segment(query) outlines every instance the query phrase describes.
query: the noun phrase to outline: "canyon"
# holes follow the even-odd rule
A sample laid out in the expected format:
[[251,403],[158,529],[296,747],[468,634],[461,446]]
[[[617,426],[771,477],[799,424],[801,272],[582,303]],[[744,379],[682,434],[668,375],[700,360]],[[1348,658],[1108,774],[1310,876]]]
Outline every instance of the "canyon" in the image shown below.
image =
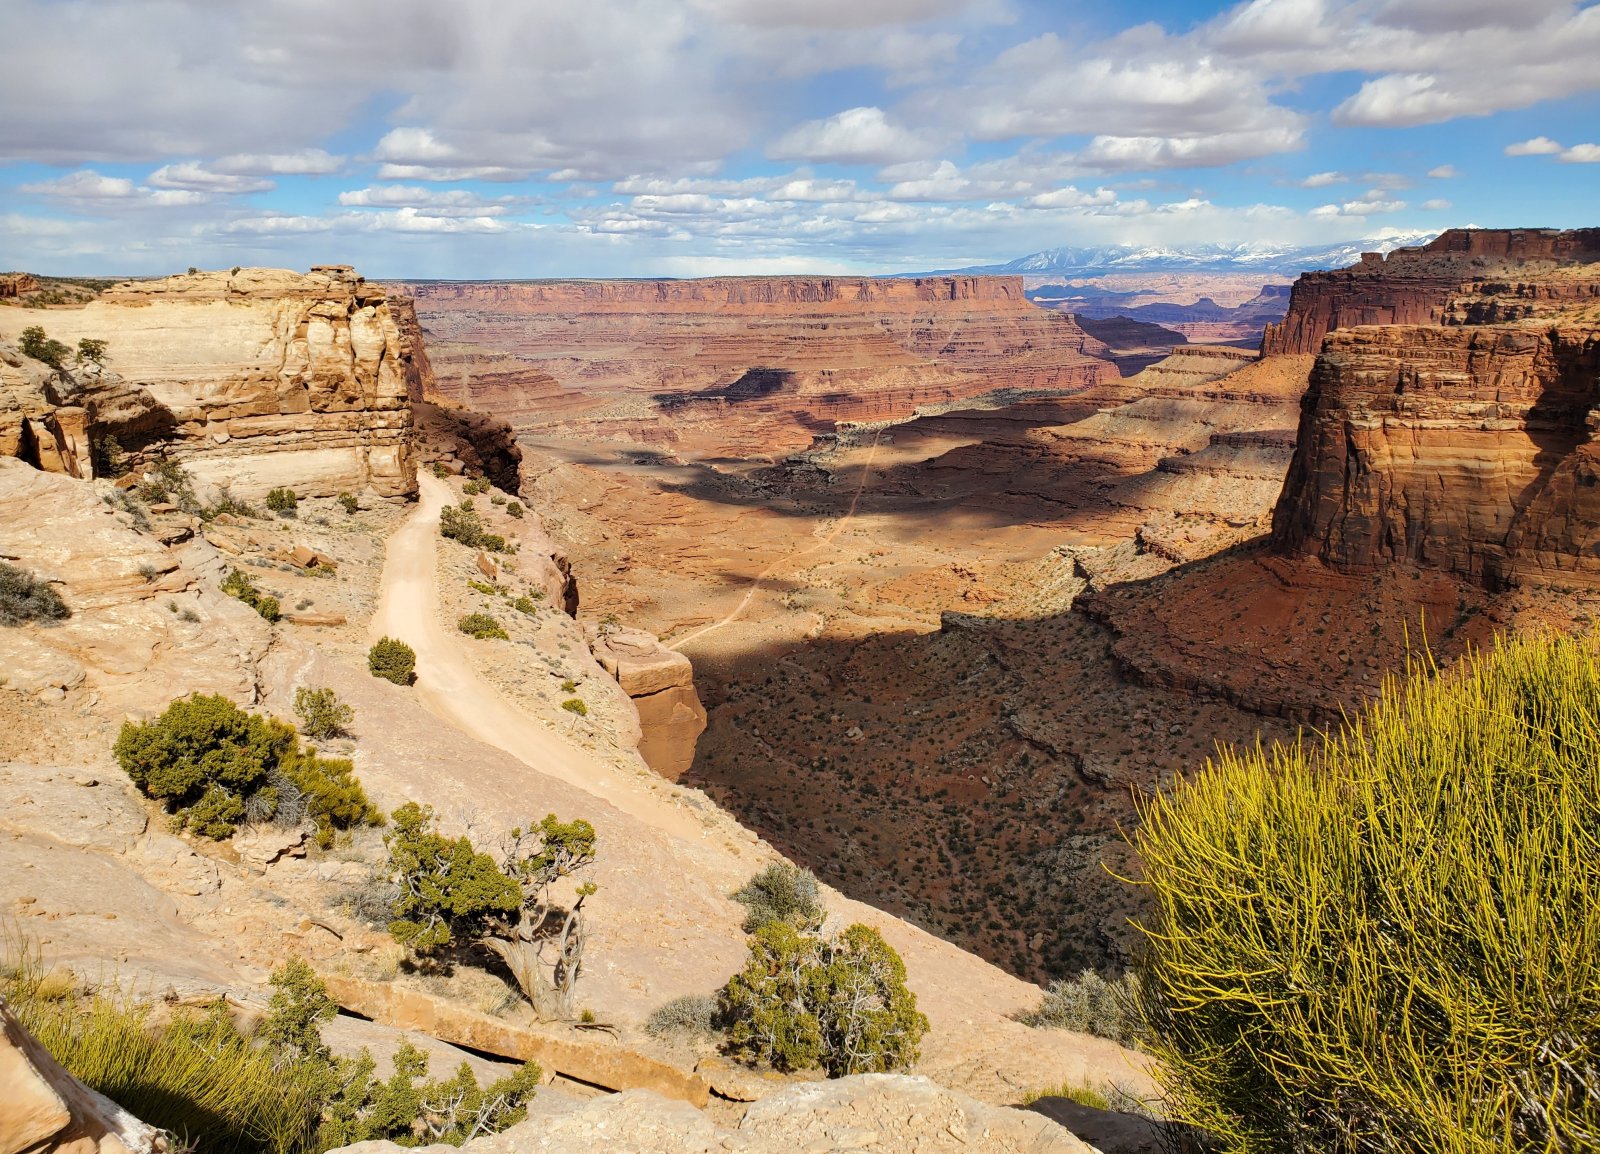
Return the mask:
[[[1125,967],[1138,939],[1138,865],[1124,839],[1139,798],[1201,767],[1218,744],[1282,741],[1335,722],[1427,650],[1441,664],[1507,630],[1581,626],[1596,605],[1600,399],[1600,231],[1460,233],[1299,281],[1256,352],[1108,326],[1132,352],[1027,299],[1018,277],[368,284],[349,269],[237,270],[114,286],[80,307],[0,311],[0,553],[54,583],[74,611],[61,625],[0,629],[0,903],[79,973],[101,961],[183,998],[223,989],[258,1005],[269,965],[294,951],[333,976],[352,1031],[424,1028],[443,1046],[544,1055],[567,1094],[640,1086],[709,1107],[708,1139],[729,1142],[730,1100],[749,1088],[709,1055],[650,1039],[642,1021],[667,998],[706,991],[740,964],[742,909],[726,895],[779,854],[816,870],[835,914],[877,926],[901,953],[933,1027],[917,1072],[991,1105],[1053,1079],[1149,1089],[1142,1061],[1107,1042],[1018,1024],[1047,979]],[[533,1023],[485,970],[411,973],[344,895],[373,881],[382,835],[368,830],[335,855],[253,834],[225,854],[166,831],[106,754],[122,719],[152,716],[181,685],[282,714],[298,687],[327,684],[357,709],[355,736],[336,743],[381,806],[426,800],[450,831],[500,829],[549,811],[592,820],[603,844],[584,992],[615,1038]],[[205,490],[251,497],[285,484],[304,496],[298,518],[199,517],[173,505],[129,509],[103,455],[112,436],[136,479],[170,456]],[[573,1134],[657,1123],[665,1106],[643,1090],[559,1111]],[[52,370],[5,343],[32,322],[62,340],[105,339],[105,359]],[[407,689],[365,675],[364,648],[382,632],[413,640],[420,681]],[[494,555],[438,537],[442,510],[468,500],[509,551]],[[271,626],[217,586],[243,565],[293,609]],[[935,1092],[902,1081],[842,1087],[848,1109],[894,1112]],[[467,613],[495,614],[508,636],[469,642],[454,626]],[[750,1118],[774,1117],[813,1092],[766,1087]],[[835,1108],[817,1097],[794,1135]]]

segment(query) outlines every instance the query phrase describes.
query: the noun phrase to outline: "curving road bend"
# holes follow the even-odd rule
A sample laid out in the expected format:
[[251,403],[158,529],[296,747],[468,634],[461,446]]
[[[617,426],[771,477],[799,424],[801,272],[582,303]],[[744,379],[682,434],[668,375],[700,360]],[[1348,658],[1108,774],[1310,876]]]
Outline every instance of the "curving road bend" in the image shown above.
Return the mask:
[[503,750],[539,773],[552,776],[604,800],[621,811],[652,826],[686,838],[701,840],[701,823],[653,786],[644,773],[616,766],[521,711],[473,668],[462,637],[440,621],[437,558],[438,527],[441,508],[452,500],[451,490],[441,481],[422,474],[417,508],[389,540],[376,611],[369,626],[373,640],[386,635],[405,641],[417,652],[416,698],[428,712],[482,742]]

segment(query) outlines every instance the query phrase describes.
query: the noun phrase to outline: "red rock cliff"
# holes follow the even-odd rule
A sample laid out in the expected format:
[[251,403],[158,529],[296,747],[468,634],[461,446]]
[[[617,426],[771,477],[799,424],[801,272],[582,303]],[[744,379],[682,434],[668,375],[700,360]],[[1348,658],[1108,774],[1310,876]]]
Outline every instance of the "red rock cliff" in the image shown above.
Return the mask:
[[938,277],[898,280],[816,277],[751,277],[685,281],[427,282],[393,286],[415,297],[443,395],[504,417],[525,431],[748,453],[793,450],[842,421],[901,419],[920,406],[963,400],[998,388],[1073,391],[1118,377],[1102,346],[1067,318],[1031,305],[1017,277]]

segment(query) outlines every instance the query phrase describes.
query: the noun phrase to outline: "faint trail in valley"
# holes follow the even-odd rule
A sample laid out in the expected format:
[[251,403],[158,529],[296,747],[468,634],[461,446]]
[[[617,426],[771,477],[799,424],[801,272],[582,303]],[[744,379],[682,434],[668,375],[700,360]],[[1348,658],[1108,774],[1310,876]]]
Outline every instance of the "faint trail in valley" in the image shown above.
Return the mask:
[[807,548],[784,556],[772,562],[751,579],[750,586],[736,607],[725,617],[694,632],[667,643],[666,648],[677,650],[687,643],[735,622],[747,609],[764,581],[779,568],[831,544],[839,533],[853,517],[870,475],[881,435],[880,429],[874,435],[856,487],[845,513],[835,523],[832,529]]

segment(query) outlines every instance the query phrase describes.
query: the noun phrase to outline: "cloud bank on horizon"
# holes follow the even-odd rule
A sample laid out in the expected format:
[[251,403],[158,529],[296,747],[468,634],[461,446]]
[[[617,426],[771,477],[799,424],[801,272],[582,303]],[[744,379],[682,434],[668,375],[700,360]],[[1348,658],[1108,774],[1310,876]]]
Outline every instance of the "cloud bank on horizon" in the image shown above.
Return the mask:
[[165,273],[193,265],[352,263],[373,277],[683,276],[746,272],[889,272],[990,263],[1058,245],[1315,244],[1464,225],[1572,227],[1591,223],[1600,171],[1600,0],[1129,0],[686,0],[251,0],[0,0],[8,115],[0,120],[0,266],[56,273]]

